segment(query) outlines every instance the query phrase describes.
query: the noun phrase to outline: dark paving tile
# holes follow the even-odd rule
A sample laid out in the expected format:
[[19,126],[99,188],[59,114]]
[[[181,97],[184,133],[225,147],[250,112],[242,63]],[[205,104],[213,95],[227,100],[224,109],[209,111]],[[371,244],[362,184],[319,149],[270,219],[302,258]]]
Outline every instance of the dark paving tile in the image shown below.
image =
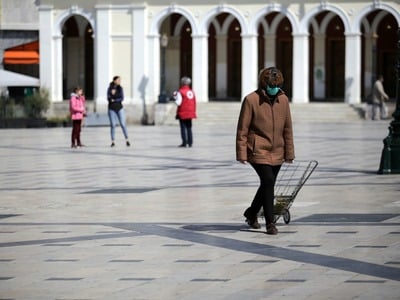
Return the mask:
[[209,260],[194,260],[196,259],[191,260],[187,259],[189,260],[177,260],[174,262],[179,263],[206,263],[211,261]]
[[130,247],[134,245],[132,244],[119,244],[115,243],[117,244],[104,244],[101,246],[112,247]]
[[13,217],[19,216],[22,214],[0,214],[0,219],[8,218]]
[[194,245],[192,244],[165,244],[161,246],[165,247],[190,247]]
[[152,281],[156,279],[154,278],[121,278],[117,280],[121,281]]
[[75,244],[60,244],[57,243],[53,244],[44,244],[40,246],[55,247],[68,247],[73,245]]
[[75,277],[49,277],[51,278],[47,278],[46,281],[79,281],[85,278]]
[[396,265],[400,265],[400,261],[388,261],[390,262],[385,262],[385,264],[391,264]]
[[350,283],[368,283],[366,284],[373,283],[384,283],[387,281],[383,280],[347,280],[343,282]]
[[114,259],[116,260],[111,260],[108,262],[119,263],[137,263],[142,262],[145,260],[134,259],[128,260],[130,259]]
[[298,245],[292,244],[294,245],[288,245],[288,247],[295,248],[317,248],[322,246],[320,245]]
[[266,281],[271,282],[301,282],[299,283],[303,282],[305,282],[308,280],[304,279],[270,279]]
[[240,263],[273,263],[281,261],[279,260],[263,260],[259,259],[261,260],[246,260]]
[[356,248],[373,248],[371,249],[375,248],[379,249],[383,248],[387,248],[387,246],[373,245],[357,245],[353,247]]
[[212,278],[195,278],[190,281],[195,282],[226,282],[230,281],[230,279],[226,279]]
[[46,259],[45,262],[75,262],[79,261],[79,259]]
[[356,231],[328,231],[327,234],[355,234],[359,232]]
[[139,194],[153,191],[160,190],[157,188],[118,188],[114,189],[103,189],[92,191],[86,192],[82,194]]
[[348,222],[356,223],[361,222],[382,222],[389,219],[399,216],[398,214],[314,214],[309,216],[297,219],[296,218],[296,222],[331,222],[335,223]]

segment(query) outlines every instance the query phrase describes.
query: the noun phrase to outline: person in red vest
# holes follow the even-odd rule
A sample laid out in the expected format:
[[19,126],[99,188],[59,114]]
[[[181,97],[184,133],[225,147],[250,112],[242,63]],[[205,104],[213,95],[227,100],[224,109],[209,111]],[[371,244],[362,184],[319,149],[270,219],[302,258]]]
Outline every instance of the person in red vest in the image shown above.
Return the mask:
[[181,86],[178,91],[174,92],[175,102],[177,105],[177,110],[176,117],[179,121],[182,141],[182,144],[178,147],[192,147],[193,142],[192,127],[192,119],[196,118],[196,99],[195,94],[191,88],[191,79],[185,76],[181,78]]

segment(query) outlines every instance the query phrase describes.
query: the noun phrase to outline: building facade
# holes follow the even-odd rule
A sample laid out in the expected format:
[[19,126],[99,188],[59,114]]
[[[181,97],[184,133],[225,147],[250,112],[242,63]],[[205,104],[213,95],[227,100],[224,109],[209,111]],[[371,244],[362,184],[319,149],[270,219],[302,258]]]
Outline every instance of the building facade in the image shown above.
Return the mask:
[[[293,103],[306,103],[314,101],[338,101],[353,104],[361,103],[370,92],[376,73],[384,74],[385,87],[391,97],[395,97],[395,75],[394,66],[396,61],[397,29],[400,25],[400,1],[315,1],[311,0],[251,1],[247,3],[234,0],[221,2],[185,0],[180,1],[90,0],[35,0],[39,17],[40,71],[40,85],[50,89],[52,101],[57,102],[66,99],[75,85],[83,86],[89,99],[93,99],[99,111],[106,108],[106,88],[114,75],[121,75],[127,104],[143,109],[156,103],[163,92],[169,95],[178,87],[180,76],[192,76],[193,87],[200,102],[232,100],[239,101],[248,93],[256,88],[259,69],[275,65],[282,70],[285,78],[284,88]],[[162,36],[166,37],[165,44],[160,43]]]

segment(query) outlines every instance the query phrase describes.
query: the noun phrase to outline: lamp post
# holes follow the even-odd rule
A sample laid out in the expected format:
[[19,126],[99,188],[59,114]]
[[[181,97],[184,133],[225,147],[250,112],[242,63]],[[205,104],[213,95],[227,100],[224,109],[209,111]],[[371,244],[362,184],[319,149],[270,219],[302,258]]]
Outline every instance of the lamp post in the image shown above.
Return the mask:
[[388,127],[389,131],[388,136],[383,140],[384,146],[381,157],[380,166],[377,174],[400,174],[400,28],[398,28],[397,33],[398,33],[397,52],[396,75],[396,108],[393,114],[392,113],[393,119]]
[[161,36],[160,40],[161,52],[161,66],[160,87],[160,93],[158,101],[160,103],[166,103],[167,101],[166,88],[166,73],[165,75],[166,69],[165,63],[166,57],[166,48],[168,44],[168,38],[166,34],[165,33]]

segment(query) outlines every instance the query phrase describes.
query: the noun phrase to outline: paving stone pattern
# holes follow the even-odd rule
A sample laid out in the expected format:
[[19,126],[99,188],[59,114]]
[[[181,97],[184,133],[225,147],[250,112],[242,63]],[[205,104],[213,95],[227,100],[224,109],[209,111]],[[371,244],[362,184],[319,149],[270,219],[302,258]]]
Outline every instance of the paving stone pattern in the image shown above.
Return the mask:
[[376,175],[389,121],[347,121],[341,122],[294,122],[297,160],[318,160],[318,167],[300,191],[290,209],[291,221],[287,225],[280,219],[277,223],[279,235],[266,236],[263,220],[259,220],[263,226],[261,230],[249,231],[242,215],[257,189],[258,181],[252,168],[235,162],[235,122],[209,123],[194,122],[194,144],[192,148],[177,148],[180,143],[178,126],[128,126],[132,146],[126,148],[121,131],[117,128],[116,147],[110,148],[109,127],[85,127],[81,133],[85,148],[70,149],[70,128],[0,130],[0,299],[211,299],[400,299],[400,175]]

